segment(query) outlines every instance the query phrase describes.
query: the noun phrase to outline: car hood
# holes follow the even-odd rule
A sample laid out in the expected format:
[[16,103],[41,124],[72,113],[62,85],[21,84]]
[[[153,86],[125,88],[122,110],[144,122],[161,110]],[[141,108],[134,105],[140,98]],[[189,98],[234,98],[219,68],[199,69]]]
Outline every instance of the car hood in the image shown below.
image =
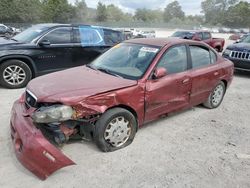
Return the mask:
[[229,50],[241,51],[250,52],[250,43],[235,43],[237,44],[233,44],[227,47],[228,51]]
[[16,41],[1,37],[0,38],[0,50],[7,50],[12,48],[13,47],[18,46],[25,45],[25,43],[16,42]]
[[95,70],[86,67],[86,66],[82,66],[58,72],[39,77],[33,80],[28,84],[27,89],[34,94],[37,98],[37,102],[62,102],[65,104],[71,104],[82,100],[87,97],[106,92],[123,88],[129,87],[137,84],[137,81],[125,79],[111,75]]

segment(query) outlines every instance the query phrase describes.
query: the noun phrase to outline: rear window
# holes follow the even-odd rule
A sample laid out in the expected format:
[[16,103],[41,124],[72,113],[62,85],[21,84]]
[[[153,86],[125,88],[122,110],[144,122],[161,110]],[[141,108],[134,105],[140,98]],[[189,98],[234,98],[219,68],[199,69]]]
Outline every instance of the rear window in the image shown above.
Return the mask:
[[104,37],[103,30],[97,27],[81,26],[80,25],[79,30],[80,42],[82,46],[96,46],[103,45],[105,44],[104,39]]
[[186,39],[192,39],[195,33],[195,32],[180,31],[175,32],[172,36],[173,37],[178,37]]

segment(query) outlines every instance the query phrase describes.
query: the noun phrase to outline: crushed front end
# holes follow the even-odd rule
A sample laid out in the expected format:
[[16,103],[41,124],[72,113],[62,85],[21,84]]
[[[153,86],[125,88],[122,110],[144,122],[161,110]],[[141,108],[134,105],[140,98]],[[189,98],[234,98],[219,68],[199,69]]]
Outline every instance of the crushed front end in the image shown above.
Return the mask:
[[85,139],[90,140],[93,136],[93,131],[94,123],[99,116],[88,116],[87,118],[74,120],[75,112],[71,107],[59,104],[52,104],[38,103],[36,98],[32,93],[27,90],[23,96],[19,100],[15,102],[12,109],[10,125],[11,129],[11,136],[13,143],[15,152],[18,159],[25,167],[41,179],[43,180],[57,170],[66,166],[76,164],[63,154],[57,147],[69,141],[74,140]]

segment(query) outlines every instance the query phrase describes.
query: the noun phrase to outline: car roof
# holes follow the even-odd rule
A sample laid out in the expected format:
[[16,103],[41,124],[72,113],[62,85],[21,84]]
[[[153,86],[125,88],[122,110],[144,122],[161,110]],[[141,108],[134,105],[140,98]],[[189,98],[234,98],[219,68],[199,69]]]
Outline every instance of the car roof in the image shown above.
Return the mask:
[[200,32],[210,32],[207,30],[178,30],[175,32],[191,32],[195,33]]
[[174,37],[170,37],[168,38],[145,38],[131,39],[124,42],[127,43],[132,43],[137,44],[148,45],[160,47],[163,47],[167,45],[171,45],[185,43],[194,44],[203,45],[203,43],[194,41],[186,40],[187,39],[182,39]]
[[104,29],[115,31],[120,32],[116,30],[108,27],[98,26],[94,25],[82,24],[68,24],[52,23],[44,23],[42,24],[37,24],[32,26],[41,26],[53,28],[54,27],[73,27],[86,26],[99,28]]

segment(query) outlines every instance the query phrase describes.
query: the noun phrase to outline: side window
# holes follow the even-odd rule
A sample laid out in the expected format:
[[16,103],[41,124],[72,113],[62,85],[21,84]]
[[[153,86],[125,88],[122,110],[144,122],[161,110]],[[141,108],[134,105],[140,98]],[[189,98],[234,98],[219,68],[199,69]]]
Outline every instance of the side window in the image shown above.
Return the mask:
[[202,40],[203,40],[203,36],[202,33],[198,33],[198,37]]
[[163,56],[160,61],[157,67],[162,67],[167,69],[167,73],[170,74],[182,72],[186,70],[187,70],[187,57],[186,46],[182,45],[180,46],[178,46],[170,48]]
[[82,46],[98,46],[103,45],[105,44],[103,38],[103,30],[99,28],[95,27],[84,26],[80,26],[79,28],[80,38],[80,42]]
[[106,45],[110,45],[112,46],[116,44],[121,42],[122,40],[122,34],[119,32],[114,31],[106,29],[104,29],[104,40]]
[[210,64],[210,51],[207,49],[203,47],[199,46],[190,46],[190,49],[192,61],[192,67],[195,68],[196,68],[208,65]]
[[211,38],[211,37],[210,33],[206,32],[204,32],[203,35],[203,40],[206,40]]
[[42,40],[49,40],[51,44],[64,44],[71,43],[71,34],[72,28],[68,27],[64,27],[66,28],[60,28],[53,31],[44,36]]
[[210,51],[211,60],[211,64],[212,64],[216,63],[217,59],[217,55],[211,50]]

